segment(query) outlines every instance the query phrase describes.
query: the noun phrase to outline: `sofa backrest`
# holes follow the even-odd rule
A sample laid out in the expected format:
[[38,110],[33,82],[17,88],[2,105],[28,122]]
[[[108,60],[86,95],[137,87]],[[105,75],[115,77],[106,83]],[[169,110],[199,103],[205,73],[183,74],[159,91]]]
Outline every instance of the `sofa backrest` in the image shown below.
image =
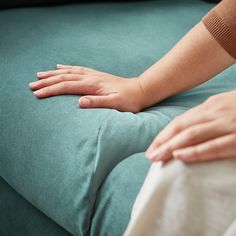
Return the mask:
[[24,6],[28,6],[45,5],[62,4],[77,2],[91,2],[94,0],[0,0],[0,8],[8,8]]

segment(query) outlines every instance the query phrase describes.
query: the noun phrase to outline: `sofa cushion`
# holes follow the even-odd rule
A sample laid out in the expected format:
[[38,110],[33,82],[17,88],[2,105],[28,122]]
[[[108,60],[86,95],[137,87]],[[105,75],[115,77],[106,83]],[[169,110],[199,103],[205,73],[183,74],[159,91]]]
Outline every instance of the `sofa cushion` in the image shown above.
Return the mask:
[[9,9],[0,11],[0,31],[5,33],[0,37],[0,100],[1,104],[0,111],[0,176],[26,199],[41,211],[74,235],[84,235],[88,233],[94,209],[94,205],[98,191],[104,180],[115,165],[130,155],[145,150],[153,138],[171,119],[189,108],[202,102],[209,96],[218,92],[232,89],[235,84],[235,70],[232,68],[216,79],[196,89],[171,98],[158,105],[137,114],[123,113],[110,109],[90,109],[84,110],[76,107],[78,96],[61,96],[40,100],[36,99],[28,88],[28,83],[34,80],[36,72],[51,69],[58,63],[66,64],[83,65],[110,72],[119,75],[132,77],[138,75],[160,57],[189,29],[208,11],[211,5],[195,0],[190,2],[186,0],[174,1],[170,4],[160,0],[156,1],[139,2],[78,4],[52,7]]
[[[107,235],[118,236],[123,235],[129,221],[130,215],[134,202],[139,191],[142,185],[150,166],[150,161],[146,159],[144,153],[139,153],[131,156],[122,161],[113,169],[104,182],[99,192],[96,202],[96,209],[93,218],[90,234],[92,236],[98,236]],[[115,221],[115,224],[110,223]]]
[[0,177],[0,188],[1,192],[0,197],[0,235],[3,236],[15,235],[24,236],[40,236],[45,235],[68,236],[72,236],[68,232],[50,219],[44,214],[38,210],[27,201],[10,186]]

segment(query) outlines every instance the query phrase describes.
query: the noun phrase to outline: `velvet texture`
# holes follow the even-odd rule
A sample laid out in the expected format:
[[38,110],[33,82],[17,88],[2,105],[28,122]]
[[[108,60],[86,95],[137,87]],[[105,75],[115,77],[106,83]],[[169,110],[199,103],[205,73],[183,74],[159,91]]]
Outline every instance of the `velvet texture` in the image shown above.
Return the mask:
[[[162,103],[137,114],[127,112],[123,113],[110,109],[81,109],[76,106],[79,96],[61,96],[40,100],[36,99],[28,88],[28,83],[36,79],[35,72],[54,68],[57,63],[82,65],[124,76],[131,77],[138,75],[170,49],[183,34],[199,21],[212,5],[196,0],[189,1],[185,0],[167,2],[159,1],[77,4],[52,7],[23,8],[0,11],[0,54],[0,99],[1,103],[0,116],[0,175],[8,184],[39,211],[35,213],[36,209],[25,213],[27,218],[29,214],[43,214],[41,221],[46,216],[73,235],[89,235],[93,216],[92,235],[118,235],[127,225],[131,206],[145,175],[146,167],[133,186],[130,184],[127,203],[123,203],[122,181],[129,181],[130,161],[124,162],[107,180],[101,189],[103,182],[116,165],[131,155],[144,151],[158,132],[175,116],[202,102],[211,95],[230,90],[235,86],[236,70],[232,68],[226,71],[213,80],[195,89],[168,99]],[[4,234],[10,229],[0,220],[0,227]],[[9,214],[19,214],[11,208]],[[109,222],[113,225],[112,229],[107,227]],[[108,206],[106,214],[103,206]],[[116,214],[115,221],[110,216]],[[13,228],[11,234],[18,232]],[[95,206],[96,199],[100,191],[99,197]],[[114,213],[115,207],[120,209]],[[114,199],[115,194],[118,200]],[[6,197],[1,201],[6,201]]]

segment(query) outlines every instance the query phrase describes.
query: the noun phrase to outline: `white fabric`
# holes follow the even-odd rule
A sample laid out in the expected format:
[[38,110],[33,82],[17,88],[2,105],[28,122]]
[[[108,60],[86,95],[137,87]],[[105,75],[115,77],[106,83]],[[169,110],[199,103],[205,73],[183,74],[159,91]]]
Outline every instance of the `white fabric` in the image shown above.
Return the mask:
[[236,236],[236,158],[228,160],[207,162],[192,164],[185,164],[180,161],[174,160],[164,165],[160,163],[153,163],[134,205],[130,222],[124,236],[219,236]]

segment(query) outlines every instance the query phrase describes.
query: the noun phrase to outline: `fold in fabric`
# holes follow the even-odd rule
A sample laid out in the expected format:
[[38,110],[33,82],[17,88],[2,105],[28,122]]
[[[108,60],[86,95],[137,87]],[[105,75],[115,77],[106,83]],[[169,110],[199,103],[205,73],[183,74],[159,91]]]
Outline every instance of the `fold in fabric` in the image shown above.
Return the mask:
[[164,165],[157,163],[153,163],[150,169],[133,207],[131,219],[124,235],[125,236],[181,236],[185,235],[196,236],[229,236],[236,235],[236,207],[235,203],[236,195],[236,159],[222,161],[208,162],[186,165],[180,161],[174,160]]

